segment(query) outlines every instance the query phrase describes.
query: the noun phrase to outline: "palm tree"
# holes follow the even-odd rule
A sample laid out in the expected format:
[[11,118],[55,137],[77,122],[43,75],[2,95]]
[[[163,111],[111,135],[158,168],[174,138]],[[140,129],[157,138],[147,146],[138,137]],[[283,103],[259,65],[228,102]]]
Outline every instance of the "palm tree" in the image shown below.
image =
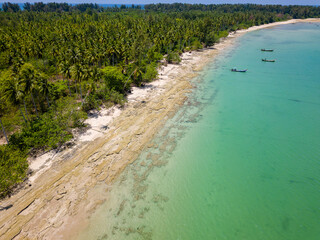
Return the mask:
[[33,95],[33,90],[35,87],[36,79],[38,74],[32,65],[28,63],[27,63],[23,65],[19,73],[20,83],[22,84],[24,93],[27,95],[29,92],[31,96],[31,97],[35,110],[37,116],[39,116],[38,113],[35,101]]
[[[87,65],[87,68],[84,68],[82,71],[82,76],[81,80],[83,80],[87,83],[89,82],[89,88],[87,93],[86,96],[88,96],[88,94],[92,91],[94,92],[96,88],[95,89],[94,83],[92,80],[90,83],[89,80],[90,80],[93,74],[92,71],[93,73],[92,69],[90,69]],[[80,86],[81,88],[81,85]]]
[[78,63],[80,61],[81,57],[81,50],[80,52],[79,48],[71,48],[73,49],[69,49],[69,51],[68,51],[70,55],[70,62],[73,64]]
[[70,83],[69,78],[70,80],[72,75],[71,70],[72,70],[69,63],[67,61],[63,61],[60,65],[60,71],[67,80],[67,83],[69,91],[69,95],[71,98],[71,94]]
[[91,77],[94,82],[98,82],[98,80],[101,86],[101,81],[102,75],[99,69],[100,68],[94,67],[93,67],[91,71]]
[[76,82],[78,82],[80,85],[80,92],[81,102],[83,101],[82,96],[82,91],[81,82],[83,79],[83,75],[84,73],[82,68],[80,64],[76,64],[71,67],[71,71],[72,75]]
[[20,105],[22,96],[23,96],[23,93],[19,87],[19,82],[14,79],[7,79],[4,84],[4,94],[3,98],[8,101],[13,105],[18,107],[25,122],[27,122],[25,117],[21,109]]
[[50,106],[50,102],[48,97],[49,95],[49,90],[50,92],[48,81],[46,77],[42,75],[39,75],[37,81],[38,79],[38,88],[39,92],[45,96],[48,106],[49,108]]
[[[18,64],[14,64],[12,67],[12,73],[10,75],[11,79],[14,79],[12,80],[18,82],[18,78],[17,77],[19,73],[20,68],[22,64],[22,61],[17,61]],[[27,120],[30,121],[25,100],[26,94],[20,89],[22,88],[19,88],[20,94],[20,96],[23,101],[26,117]]]

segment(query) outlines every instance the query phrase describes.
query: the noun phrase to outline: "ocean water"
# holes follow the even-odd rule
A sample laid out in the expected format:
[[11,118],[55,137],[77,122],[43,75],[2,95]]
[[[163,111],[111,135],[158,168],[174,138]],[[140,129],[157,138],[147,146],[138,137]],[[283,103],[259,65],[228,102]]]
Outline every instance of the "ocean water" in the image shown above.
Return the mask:
[[[89,227],[81,232],[78,239],[177,239],[258,240],[262,239],[271,240],[320,239],[320,43],[320,24],[299,23],[291,25],[285,25],[248,33],[235,40],[235,44],[221,54],[193,81],[195,87],[186,103],[166,125],[154,140],[154,147],[145,150],[136,162],[127,167],[113,186],[107,201],[96,210],[91,217]],[[233,67],[249,69],[247,73],[234,73],[229,70]],[[261,58],[276,59],[275,63],[262,62]],[[260,48],[272,48],[275,52],[261,52]]]

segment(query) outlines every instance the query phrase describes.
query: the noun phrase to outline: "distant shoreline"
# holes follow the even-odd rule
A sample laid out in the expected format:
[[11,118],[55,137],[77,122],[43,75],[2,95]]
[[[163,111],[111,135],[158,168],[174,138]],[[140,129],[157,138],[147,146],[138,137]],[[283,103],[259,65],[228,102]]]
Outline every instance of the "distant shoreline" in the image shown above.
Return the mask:
[[[141,152],[149,146],[150,141],[169,118],[173,116],[177,110],[187,99],[186,95],[193,87],[189,80],[198,75],[201,70],[226,48],[233,45],[234,39],[244,33],[285,24],[290,24],[304,22],[320,22],[320,18],[315,19],[295,19],[252,27],[248,29],[236,31],[211,48],[192,52],[187,52],[182,55],[182,62],[178,65],[168,64],[159,71],[159,79],[142,88],[133,88],[132,94],[128,96],[128,102],[123,110],[106,111],[101,117],[109,117],[108,128],[102,135],[87,136],[84,141],[78,140],[85,135],[80,135],[74,146],[39,162],[38,169],[33,176],[32,186],[22,189],[10,198],[1,201],[0,206],[13,206],[0,212],[0,237],[6,239],[27,237],[31,239],[38,238],[58,238],[69,239],[77,233],[87,225],[88,218],[95,208],[108,199],[108,191],[113,182],[126,166],[136,160]],[[90,126],[95,124],[102,119],[91,117]]]
[[265,24],[258,26],[254,26],[247,29],[236,31],[239,33],[244,33],[253,31],[261,29],[270,28],[281,25],[289,24],[302,23],[306,23],[311,22],[309,23],[316,22],[320,22],[320,18],[309,18],[305,19],[293,19],[285,21],[277,22],[266,24]]

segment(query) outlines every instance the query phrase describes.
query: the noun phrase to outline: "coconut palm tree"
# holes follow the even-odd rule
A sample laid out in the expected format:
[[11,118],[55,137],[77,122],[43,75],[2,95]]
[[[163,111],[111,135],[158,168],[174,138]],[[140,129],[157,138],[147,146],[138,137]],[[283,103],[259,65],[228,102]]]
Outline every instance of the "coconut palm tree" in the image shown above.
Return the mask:
[[50,107],[49,94],[50,90],[47,78],[43,75],[39,75],[37,79],[38,82],[37,85],[39,93],[41,93],[46,99],[48,106],[49,107]]
[[63,61],[59,66],[60,66],[60,73],[66,78],[69,91],[69,96],[71,97],[70,81],[69,81],[71,78],[72,74],[71,70],[72,70],[70,65],[67,61]]
[[71,71],[72,75],[76,82],[80,84],[80,92],[81,102],[83,101],[82,94],[82,90],[81,81],[83,80],[83,76],[84,74],[82,66],[80,64],[76,64],[71,67]]
[[93,81],[97,83],[98,81],[100,84],[101,86],[101,81],[102,75],[101,70],[100,72],[99,68],[95,67],[93,67],[91,71],[91,77]]
[[20,71],[19,74],[20,83],[23,87],[23,91],[26,95],[30,93],[31,97],[34,107],[35,111],[37,116],[39,116],[38,112],[34,98],[33,93],[33,91],[36,85],[36,79],[38,76],[38,74],[32,65],[28,63],[27,63],[22,66]]
[[19,82],[15,79],[7,79],[4,84],[4,86],[3,90],[4,94],[3,98],[8,101],[13,105],[19,108],[21,114],[25,122],[27,122],[27,121],[22,111],[20,106],[23,93],[20,88]]

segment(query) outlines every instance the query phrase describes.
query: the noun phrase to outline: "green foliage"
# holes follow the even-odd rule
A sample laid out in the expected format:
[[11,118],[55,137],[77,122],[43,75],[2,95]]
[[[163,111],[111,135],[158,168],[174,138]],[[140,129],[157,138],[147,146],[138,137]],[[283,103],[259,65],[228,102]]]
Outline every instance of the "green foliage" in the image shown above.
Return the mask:
[[197,39],[195,39],[192,43],[192,49],[195,50],[202,49],[203,47],[199,40]]
[[100,95],[98,94],[92,93],[91,95],[90,93],[83,103],[82,108],[83,111],[86,112],[90,111],[90,110],[99,108],[99,106],[100,106],[102,102],[100,98],[99,100]]
[[226,37],[229,32],[256,25],[294,18],[320,17],[320,8],[308,6],[280,6],[248,4],[223,5],[183,4],[157,4],[145,5],[143,10],[138,6],[126,6],[104,9],[96,4],[79,4],[72,6],[66,3],[25,3],[22,11],[17,4],[5,3],[0,14],[0,114],[4,127],[9,134],[11,143],[9,147],[1,147],[0,160],[6,158],[0,170],[0,195],[8,192],[11,186],[25,178],[26,161],[24,152],[46,150],[58,147],[72,137],[71,128],[81,127],[88,111],[104,103],[111,103],[124,105],[126,93],[134,83],[138,87],[144,82],[148,82],[157,77],[157,64],[167,53],[166,60],[170,63],[180,63],[180,55],[183,51],[200,49],[218,42],[220,38]]
[[15,133],[11,136],[9,140],[10,144],[16,147],[22,151],[29,151],[48,150],[56,148],[60,146],[64,143],[72,138],[71,128],[83,126],[83,121],[87,115],[83,112],[78,110],[78,106],[73,103],[71,99],[65,99],[59,101],[47,112],[43,114],[38,118],[33,121],[26,124],[20,132]]
[[142,77],[144,82],[150,82],[156,78],[158,74],[157,69],[157,64],[155,63],[151,63],[146,66],[145,72]]
[[23,181],[26,176],[28,165],[26,158],[26,154],[15,148],[11,146],[4,145],[0,146],[0,199],[10,193],[12,186]]
[[121,104],[119,105],[123,106],[125,102],[124,95],[112,89],[113,90],[110,90],[106,92],[106,96],[105,99],[110,101],[116,104]]
[[217,42],[219,38],[219,36],[218,38],[214,31],[212,31],[208,33],[205,37],[205,42],[204,40],[205,46],[210,46]]
[[147,53],[147,58],[149,61],[150,62],[157,62],[163,59],[163,55],[161,53],[157,52],[156,47],[157,46],[154,46],[150,48]]
[[16,12],[20,11],[20,9],[19,5],[15,3],[5,2],[2,4],[2,8],[4,12]]
[[[3,115],[4,115],[1,119],[4,126],[5,130],[9,136],[12,133],[23,124],[23,120],[21,117],[21,116],[18,111],[17,112],[15,108],[10,108],[10,111],[3,111]],[[0,136],[3,136],[2,132],[0,132]]]
[[63,80],[58,80],[60,81],[56,81],[55,84],[52,85],[52,89],[51,94],[53,98],[58,99],[62,97],[64,97],[68,96],[69,92],[67,84],[67,81]]
[[114,89],[115,91],[122,92],[124,91],[124,87],[125,81],[126,80],[124,75],[118,67],[108,66],[101,70],[103,78],[106,84],[109,89]]
[[218,38],[223,38],[228,36],[229,32],[227,31],[223,31],[219,32],[219,33],[217,37]]
[[53,65],[47,60],[39,59],[35,59],[30,62],[39,72],[47,73],[46,74],[50,76],[56,73],[56,67]]
[[146,12],[166,12],[167,15],[173,12],[180,12],[184,13],[193,12],[197,12],[200,14],[203,12],[214,12],[220,15],[225,14],[248,13],[260,13],[266,16],[270,14],[287,14],[295,18],[316,17],[320,17],[320,11],[319,7],[313,6],[308,6],[286,5],[271,5],[249,4],[189,4],[176,3],[172,4],[150,4],[144,6]]
[[177,63],[181,62],[181,59],[178,53],[176,52],[169,52],[166,57],[167,62],[170,63],[179,64]]
[[19,147],[19,149],[26,150],[24,149],[41,150],[48,150],[54,148],[56,148],[68,140],[71,139],[72,135],[71,133],[67,132],[65,127],[60,125],[58,121],[52,119],[45,114],[42,117],[35,120],[28,124],[27,127],[23,128],[21,132],[11,135],[10,139],[10,143]]

